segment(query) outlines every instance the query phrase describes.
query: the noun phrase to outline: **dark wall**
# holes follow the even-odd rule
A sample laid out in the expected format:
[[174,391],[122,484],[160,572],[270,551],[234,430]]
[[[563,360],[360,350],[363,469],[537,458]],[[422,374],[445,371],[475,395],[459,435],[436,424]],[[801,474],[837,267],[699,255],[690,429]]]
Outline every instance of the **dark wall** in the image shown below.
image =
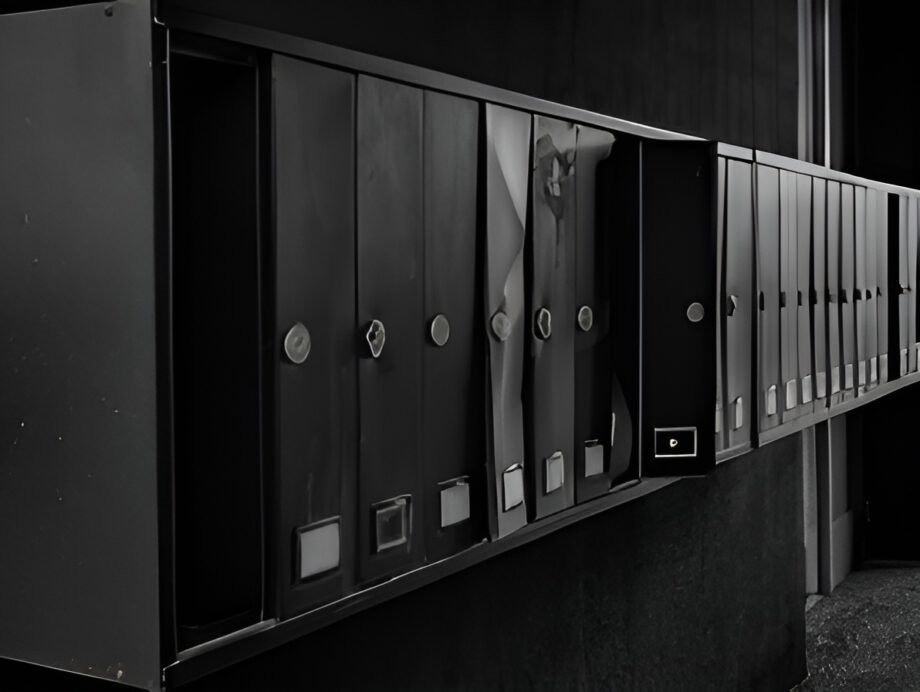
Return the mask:
[[[916,28],[920,22],[920,6],[910,2],[898,7],[897,14],[879,11],[879,6],[864,0],[843,0],[840,5],[839,26],[841,48],[838,53],[841,116],[832,123],[832,135],[835,141],[834,166],[861,176],[916,188],[920,186],[920,131],[917,117],[920,106],[920,82],[916,80],[917,50]],[[834,135],[834,124],[842,130]]]
[[354,49],[629,120],[791,156],[796,156],[797,98],[797,4],[789,0],[697,0],[577,0],[565,3],[526,0],[452,2],[340,0],[323,4],[281,0],[268,3],[245,0],[160,0],[160,7],[196,11]]
[[920,483],[920,467],[917,463],[916,422],[920,416],[920,398],[916,387],[912,386],[891,394],[849,415],[847,421],[849,469],[848,476],[850,506],[854,511],[854,530],[857,562],[873,561],[917,563],[920,559],[920,536],[916,529],[916,489]]
[[556,533],[192,684],[187,690],[377,689],[680,690],[727,689],[786,690],[805,677],[804,572],[802,474],[797,438],[791,436],[717,468],[709,477],[684,481],[638,501],[607,511]]
[[[643,499],[609,510],[551,535],[181,688],[190,692],[309,689],[447,690],[787,690],[805,677],[803,495],[799,437],[783,439],[720,466],[706,478],[685,480]],[[102,690],[115,688],[8,662],[0,662],[0,682],[26,690]]]

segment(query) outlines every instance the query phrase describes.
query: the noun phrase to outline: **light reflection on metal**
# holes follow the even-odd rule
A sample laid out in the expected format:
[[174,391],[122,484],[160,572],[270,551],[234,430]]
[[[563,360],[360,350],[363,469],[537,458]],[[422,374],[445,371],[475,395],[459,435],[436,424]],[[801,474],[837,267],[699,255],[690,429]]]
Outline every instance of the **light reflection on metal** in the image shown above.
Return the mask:
[[531,267],[530,304],[532,308],[532,332],[528,371],[530,395],[528,399],[529,415],[533,425],[534,457],[547,460],[543,485],[533,477],[534,517],[541,517],[574,504],[574,485],[561,482],[563,476],[575,477],[574,468],[574,376],[576,242],[576,170],[577,130],[574,123],[538,115],[534,117],[532,200],[528,261]]
[[496,338],[489,341],[490,394],[493,402],[490,429],[490,465],[492,478],[503,501],[501,506],[492,508],[492,534],[499,538],[524,526],[527,520],[523,489],[524,434],[522,401],[524,344],[524,246],[527,211],[532,116],[523,112],[487,103],[485,110],[486,150],[486,246],[485,289],[490,330]]
[[366,332],[365,337],[369,347],[371,356],[375,359],[379,358],[383,350],[386,340],[386,332],[385,327],[381,321],[374,319],[369,325]]
[[297,321],[288,331],[284,340],[284,346],[285,354],[291,362],[298,365],[303,363],[309,355],[311,348],[311,336],[307,328],[301,323]]
[[441,347],[445,346],[449,340],[450,336],[450,325],[446,316],[439,313],[432,318],[429,327],[429,333],[432,341],[436,346]]

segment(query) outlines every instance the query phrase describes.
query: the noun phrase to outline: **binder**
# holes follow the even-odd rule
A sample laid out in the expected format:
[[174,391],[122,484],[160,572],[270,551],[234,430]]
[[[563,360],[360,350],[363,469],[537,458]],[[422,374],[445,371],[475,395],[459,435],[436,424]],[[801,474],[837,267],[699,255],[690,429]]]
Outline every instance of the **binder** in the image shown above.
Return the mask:
[[865,247],[865,293],[864,297],[866,306],[866,352],[867,388],[875,388],[879,382],[879,360],[878,303],[879,285],[878,276],[879,192],[874,189],[867,189],[865,219],[866,226]]
[[865,394],[869,380],[867,303],[867,247],[866,188],[857,186],[854,190],[854,259],[855,263],[854,278],[854,294],[856,349],[856,382],[857,394]]
[[891,319],[891,310],[897,306],[897,292],[892,292],[891,279],[891,250],[897,245],[890,243],[890,217],[897,218],[896,206],[894,215],[890,213],[891,204],[897,204],[897,197],[878,190],[877,248],[877,299],[879,367],[879,384],[889,381],[891,373],[891,363],[897,361],[896,353],[893,362],[890,352],[893,342],[890,335],[892,327],[897,325],[897,319]]
[[813,372],[812,321],[812,305],[810,301],[812,260],[811,256],[812,224],[812,179],[809,175],[796,174],[797,198],[797,217],[796,222],[797,244],[797,287],[795,298],[797,317],[798,408],[805,414],[814,412],[815,386]]
[[715,162],[711,145],[646,141],[641,142],[641,235],[643,264],[642,281],[642,475],[691,475],[703,473],[715,465],[712,405],[715,398],[716,373],[715,342],[716,263]]
[[910,295],[911,289],[909,267],[908,217],[909,199],[901,194],[898,198],[897,239],[898,274],[897,289],[898,311],[898,376],[906,376],[909,372],[909,346],[911,342],[910,333]]
[[527,343],[527,375],[525,387],[527,404],[525,436],[531,519],[544,517],[574,504],[574,404],[575,386],[574,353],[575,309],[576,153],[576,131],[575,124],[535,115],[533,123],[531,190],[532,212],[527,241],[528,278]]
[[611,272],[615,266],[612,254],[617,252],[623,229],[605,222],[598,210],[604,191],[600,166],[612,156],[618,156],[613,133],[580,125],[576,133],[575,181],[576,193],[575,264],[575,396],[574,419],[575,500],[582,502],[606,493],[613,483],[624,480],[629,473],[632,450],[632,419],[614,363],[614,340],[617,328],[611,321]]
[[485,104],[485,259],[484,280],[485,328],[488,335],[488,361],[489,415],[487,420],[490,526],[492,536],[498,538],[508,535],[526,524],[523,391],[525,335],[525,302],[524,271],[531,140],[531,115],[492,104]]
[[[609,289],[609,332],[607,340],[611,364],[611,415],[609,420],[612,438],[606,469],[614,487],[637,479],[642,473],[641,435],[639,429],[641,368],[643,341],[640,305],[642,267],[641,206],[643,183],[640,173],[642,139],[621,133],[617,137],[612,154],[598,163],[596,171],[597,193],[595,202],[599,234],[598,239],[607,242],[607,246],[596,259],[598,272],[605,276]],[[598,424],[599,435],[603,434],[607,421],[600,420]],[[594,469],[598,464],[597,448],[593,447]]]
[[829,394],[828,335],[827,272],[828,261],[827,242],[827,180],[815,177],[812,181],[812,274],[810,296],[813,307],[814,392],[816,408],[820,407]]
[[757,193],[757,203],[758,308],[759,312],[757,357],[759,369],[759,390],[758,394],[759,430],[764,431],[774,427],[780,423],[782,385],[781,355],[780,278],[780,171],[774,168],[758,165],[756,169]]
[[780,290],[779,303],[780,311],[781,361],[781,386],[778,399],[782,422],[786,422],[799,416],[798,372],[798,313],[797,298],[798,284],[797,243],[798,197],[797,175],[791,171],[779,170],[780,214]]
[[827,181],[827,226],[826,230],[827,248],[827,290],[828,304],[827,308],[828,338],[827,343],[829,368],[831,405],[841,402],[844,382],[843,375],[841,347],[842,343],[841,318],[841,239],[840,212],[840,183],[835,181]]
[[[348,73],[281,56],[273,56],[273,118],[275,145],[276,317],[278,372],[277,436],[278,462],[273,494],[277,501],[274,536],[280,614],[283,618],[343,595],[353,583],[357,444],[357,374],[354,323],[355,296],[354,167],[355,78]],[[287,335],[300,336],[299,350],[293,350]]]
[[840,316],[841,342],[842,393],[844,400],[852,398],[855,394],[857,383],[857,348],[855,294],[855,266],[854,187],[848,184],[840,184],[840,300],[839,304]]
[[440,560],[486,537],[484,450],[485,446],[485,364],[481,298],[478,277],[477,195],[479,106],[476,102],[431,91],[424,92],[424,322],[418,325],[414,337],[423,341],[422,455],[425,472],[425,543],[428,562]]
[[421,564],[424,556],[424,531],[418,529],[423,517],[423,470],[420,457],[420,437],[423,339],[419,337],[423,323],[423,249],[422,90],[360,74],[357,83],[357,321],[360,437],[358,487],[359,580],[365,584]]
[[917,342],[917,272],[918,250],[918,201],[916,196],[908,196],[906,257],[908,289],[907,294],[907,340],[906,347],[908,351],[908,370],[911,374],[918,370]]
[[725,246],[723,271],[725,286],[720,303],[724,314],[725,349],[724,426],[728,449],[737,449],[751,444],[751,420],[754,409],[751,394],[752,372],[752,355],[754,279],[753,183],[752,176],[753,164],[728,158],[726,162]]
[[727,368],[725,346],[727,341],[726,332],[726,318],[729,312],[734,312],[734,302],[726,286],[725,274],[727,258],[726,251],[725,229],[727,212],[726,207],[727,161],[725,157],[717,156],[716,163],[716,280],[718,298],[716,302],[716,360],[717,366],[714,441],[717,454],[724,452],[728,446],[727,417],[725,401],[727,382]]

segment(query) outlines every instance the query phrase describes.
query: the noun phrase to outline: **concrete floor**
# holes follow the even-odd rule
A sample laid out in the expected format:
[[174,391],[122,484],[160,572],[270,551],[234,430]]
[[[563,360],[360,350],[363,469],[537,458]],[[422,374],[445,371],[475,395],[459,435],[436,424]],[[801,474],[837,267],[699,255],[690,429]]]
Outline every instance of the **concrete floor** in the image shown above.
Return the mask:
[[875,569],[853,573],[829,596],[817,601],[806,613],[806,638],[809,678],[797,687],[797,691],[850,690],[920,690],[920,568],[896,568],[892,569]]

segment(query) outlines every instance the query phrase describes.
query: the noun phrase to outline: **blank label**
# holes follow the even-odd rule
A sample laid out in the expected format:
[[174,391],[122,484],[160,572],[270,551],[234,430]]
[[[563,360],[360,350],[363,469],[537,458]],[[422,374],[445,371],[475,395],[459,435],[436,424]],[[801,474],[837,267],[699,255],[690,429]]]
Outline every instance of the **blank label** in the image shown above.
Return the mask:
[[470,518],[470,492],[468,482],[464,481],[451,482],[440,490],[441,520],[440,524],[442,528],[463,522]]
[[298,548],[300,557],[299,562],[300,568],[298,577],[302,580],[338,568],[340,556],[340,531],[338,519],[314,528],[306,528],[299,530]]
[[589,477],[604,474],[604,448],[596,441],[585,442],[585,476]]

